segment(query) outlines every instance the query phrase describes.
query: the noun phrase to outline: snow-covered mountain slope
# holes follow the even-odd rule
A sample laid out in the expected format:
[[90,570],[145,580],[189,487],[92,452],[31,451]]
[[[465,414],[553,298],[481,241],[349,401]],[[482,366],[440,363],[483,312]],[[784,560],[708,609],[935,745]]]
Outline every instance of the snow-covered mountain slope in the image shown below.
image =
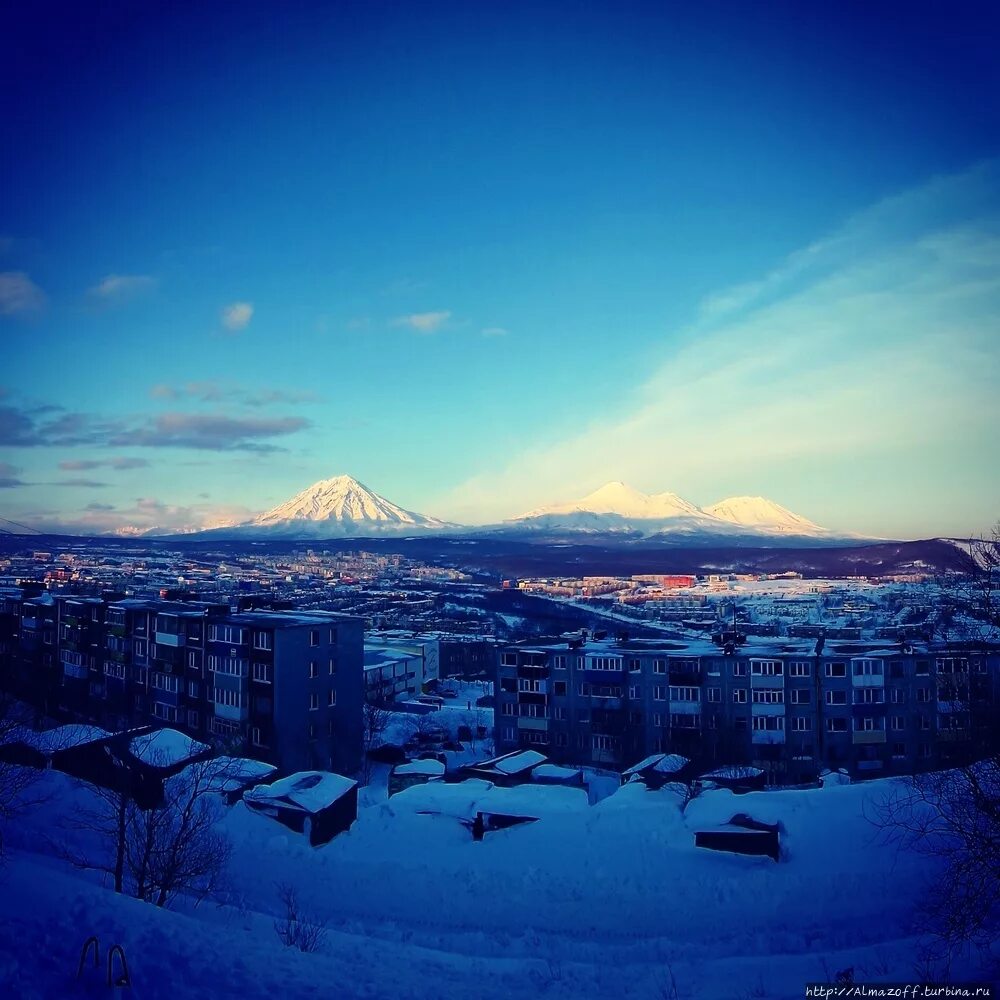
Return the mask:
[[715,517],[733,524],[759,531],[806,536],[826,536],[830,534],[829,530],[821,527],[811,521],[764,497],[741,496],[728,498],[704,508],[705,512]]
[[673,493],[645,494],[621,482],[610,482],[579,500],[539,507],[505,523],[508,529],[551,532],[572,531],[647,534],[668,530],[674,533],[687,533],[707,531],[725,534],[734,531],[730,525],[706,514],[694,505]]
[[450,526],[441,520],[399,507],[350,476],[342,475],[317,482],[285,502],[244,523],[212,532],[217,535],[223,532],[241,537],[292,537],[315,538],[392,533],[414,533],[429,530],[438,530]]

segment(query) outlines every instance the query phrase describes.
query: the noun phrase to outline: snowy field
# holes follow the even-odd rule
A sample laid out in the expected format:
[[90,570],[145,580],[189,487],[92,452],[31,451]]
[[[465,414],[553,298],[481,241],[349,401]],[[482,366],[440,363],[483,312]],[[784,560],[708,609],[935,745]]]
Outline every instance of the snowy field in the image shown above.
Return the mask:
[[[0,995],[21,997],[108,996],[94,969],[74,981],[81,943],[97,933],[103,948],[120,941],[128,955],[135,997],[243,997],[491,998],[552,997],[680,998],[801,997],[805,981],[831,979],[837,970],[853,966],[858,979],[906,980],[914,977],[915,943],[908,933],[908,916],[928,872],[926,861],[879,843],[862,810],[883,783],[735,796],[724,790],[706,792],[681,813],[676,794],[629,784],[591,806],[585,792],[563,788],[490,789],[486,782],[418,786],[364,807],[352,829],[318,850],[273,821],[236,804],[220,822],[235,846],[226,900],[164,909],[113,894],[96,876],[68,868],[56,851],[61,823],[91,792],[72,779],[50,771],[44,778],[49,800],[6,828],[6,863],[0,872]],[[781,862],[695,849],[694,830],[715,827],[740,812],[783,825]],[[281,882],[296,886],[302,904],[329,927],[320,951],[308,955],[282,946],[272,924],[282,911],[277,888]],[[540,820],[492,833],[477,843],[459,820],[484,799],[511,797]]]

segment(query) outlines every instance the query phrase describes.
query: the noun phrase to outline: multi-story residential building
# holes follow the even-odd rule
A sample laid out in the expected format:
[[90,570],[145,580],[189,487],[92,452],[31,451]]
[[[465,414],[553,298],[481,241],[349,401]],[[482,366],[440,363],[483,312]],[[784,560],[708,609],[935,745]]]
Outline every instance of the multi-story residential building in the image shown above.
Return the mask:
[[364,696],[363,620],[327,612],[230,612],[227,604],[41,595],[28,600],[5,594],[0,611],[4,648],[0,649],[0,683],[35,706],[46,716],[94,722],[112,730],[157,720],[183,730],[195,738],[234,747],[290,770],[327,769],[353,774],[361,763],[361,715]]
[[964,648],[941,643],[881,649],[877,643],[825,644],[775,640],[722,648],[709,642],[569,641],[501,646],[497,665],[495,735],[498,754],[522,747],[540,748],[556,761],[622,769],[655,752],[676,752],[707,763],[750,763],[764,768],[779,782],[807,781],[822,767],[845,767],[858,776],[874,776],[945,765],[968,754],[994,721],[989,708],[1000,703],[1000,648]]

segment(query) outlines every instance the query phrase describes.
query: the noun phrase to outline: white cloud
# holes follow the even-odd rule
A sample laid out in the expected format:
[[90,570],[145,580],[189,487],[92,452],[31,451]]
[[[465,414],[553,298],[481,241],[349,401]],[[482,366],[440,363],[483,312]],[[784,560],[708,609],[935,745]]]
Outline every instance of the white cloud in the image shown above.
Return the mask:
[[803,513],[836,527],[876,531],[879,517],[948,516],[943,484],[931,482],[927,468],[952,470],[954,496],[967,496],[972,478],[1000,496],[1000,476],[983,463],[1000,420],[1000,339],[1000,167],[986,163],[965,174],[935,181],[862,212],[838,232],[794,255],[763,279],[711,297],[694,325],[677,336],[659,365],[630,391],[616,395],[581,429],[572,429],[553,442],[543,427],[506,466],[487,455],[483,471],[431,504],[440,517],[495,520],[548,501],[572,499],[610,479],[623,479],[650,491],[674,490],[704,504],[730,493],[771,490],[780,501],[806,504]]
[[449,320],[452,314],[449,310],[416,313],[399,317],[392,322],[394,326],[407,326],[421,333],[429,333],[437,331]]
[[495,326],[482,329],[481,334],[484,337],[490,338],[495,337],[502,337],[508,335],[508,330],[504,328]]
[[253,304],[246,302],[234,302],[223,308],[221,316],[223,325],[229,330],[235,332],[245,329],[250,322],[254,312]]
[[148,275],[131,275],[109,274],[88,290],[88,294],[95,298],[108,302],[121,301],[135,296],[154,288],[157,279]]
[[46,298],[43,292],[30,278],[27,273],[20,271],[0,272],[0,315],[22,315],[40,311],[45,306]]

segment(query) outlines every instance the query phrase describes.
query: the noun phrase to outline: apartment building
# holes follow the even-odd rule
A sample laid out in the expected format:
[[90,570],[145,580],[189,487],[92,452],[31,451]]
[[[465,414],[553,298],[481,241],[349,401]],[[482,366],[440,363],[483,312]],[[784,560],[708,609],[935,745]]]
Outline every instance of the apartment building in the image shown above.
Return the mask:
[[231,612],[227,604],[43,595],[27,599],[7,593],[0,601],[0,683],[50,717],[92,722],[113,730],[157,720],[183,730],[196,739],[233,747],[287,770],[326,769],[352,775],[361,762],[361,707],[364,699],[363,620],[327,612]]
[[1000,648],[975,649],[939,644],[888,648],[872,643],[820,643],[758,640],[724,649],[710,642],[572,641],[515,644],[500,647],[497,665],[495,735],[497,753],[528,747],[540,749],[557,762],[622,770],[653,752],[675,752],[706,763],[749,763],[765,769],[777,783],[811,780],[822,767],[845,768],[859,778],[943,766],[963,756],[994,720],[990,710],[1000,702]]

